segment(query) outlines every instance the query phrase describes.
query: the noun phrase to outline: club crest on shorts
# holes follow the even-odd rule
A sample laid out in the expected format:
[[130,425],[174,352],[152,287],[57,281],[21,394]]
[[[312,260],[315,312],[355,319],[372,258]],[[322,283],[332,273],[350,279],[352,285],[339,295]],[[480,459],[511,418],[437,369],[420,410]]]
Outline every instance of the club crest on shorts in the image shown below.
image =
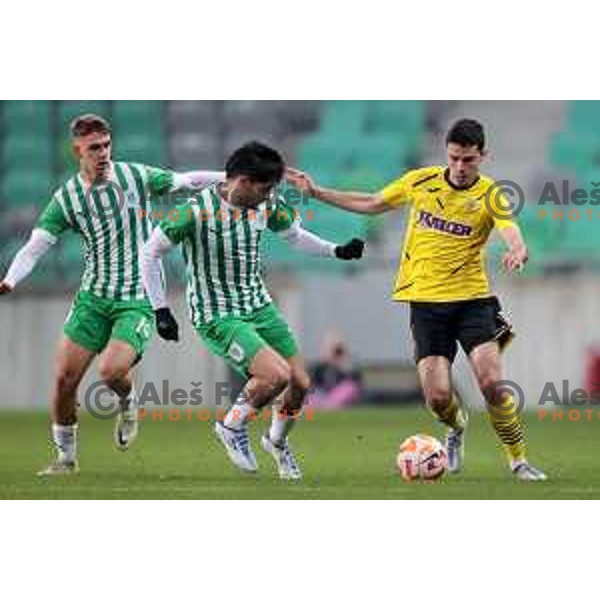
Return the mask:
[[230,347],[228,353],[229,357],[236,362],[239,363],[243,361],[245,357],[245,354],[243,349],[237,342],[233,342]]

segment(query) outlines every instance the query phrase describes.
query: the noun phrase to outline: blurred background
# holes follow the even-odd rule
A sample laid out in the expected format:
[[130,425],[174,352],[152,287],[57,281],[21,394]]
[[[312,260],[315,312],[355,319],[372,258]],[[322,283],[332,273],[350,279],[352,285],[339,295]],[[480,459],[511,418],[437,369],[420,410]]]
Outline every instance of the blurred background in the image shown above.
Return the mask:
[[[101,114],[113,122],[115,159],[177,169],[221,169],[228,154],[246,140],[259,139],[280,148],[289,163],[309,171],[321,184],[374,192],[412,167],[445,163],[444,132],[457,117],[479,118],[486,127],[491,158],[483,171],[496,178],[514,180],[524,189],[527,201],[520,220],[531,251],[531,262],[522,276],[504,277],[499,274],[500,245],[494,240],[488,253],[494,287],[516,327],[518,337],[506,354],[506,376],[524,388],[530,405],[536,404],[546,381],[570,380],[572,388],[583,386],[598,370],[596,344],[600,344],[600,264],[599,207],[589,206],[545,206],[550,216],[540,219],[538,200],[548,182],[591,190],[600,176],[600,102],[512,101],[3,101],[0,105],[0,268],[3,274],[28,235],[35,219],[51,197],[53,190],[77,168],[71,153],[67,126],[73,117],[86,111]],[[314,401],[333,408],[359,403],[388,405],[419,401],[405,305],[391,303],[390,296],[407,215],[400,211],[373,218],[358,217],[312,202],[298,209],[314,211],[314,220],[305,220],[306,227],[322,236],[342,243],[357,235],[369,241],[366,259],[350,266],[293,253],[275,237],[266,240],[265,268],[267,280],[296,333],[323,393]],[[68,233],[16,293],[0,301],[0,407],[46,407],[54,347],[83,269],[78,237]],[[172,387],[190,388],[190,381],[202,380],[207,403],[213,399],[215,383],[230,378],[220,361],[206,353],[189,325],[181,293],[183,262],[175,251],[167,261],[169,290],[184,330],[184,341],[175,349],[156,340],[138,370],[141,381],[170,381]],[[482,404],[460,359],[455,377],[474,405]],[[570,208],[579,208],[581,219],[569,220]],[[551,211],[564,208],[562,219]]]

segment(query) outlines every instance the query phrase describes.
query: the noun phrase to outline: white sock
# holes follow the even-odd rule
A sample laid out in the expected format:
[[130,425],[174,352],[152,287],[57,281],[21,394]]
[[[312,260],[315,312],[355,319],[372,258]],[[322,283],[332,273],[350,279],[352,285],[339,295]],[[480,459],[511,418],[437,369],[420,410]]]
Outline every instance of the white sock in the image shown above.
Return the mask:
[[[249,416],[254,410],[252,406],[249,402],[245,401],[242,403],[236,403],[228,412],[224,420],[223,425],[231,429],[238,430],[244,426]],[[243,398],[239,397],[238,402]]]
[[138,403],[134,385],[132,385],[130,392],[125,398],[121,400],[125,406],[124,413],[127,418],[137,420],[138,416]]
[[77,424],[71,425],[64,425],[52,424],[52,435],[54,444],[57,451],[59,460],[67,462],[74,462],[76,459],[76,448]]
[[269,432],[269,438],[275,445],[279,445],[288,435],[295,423],[298,417],[296,414],[290,412],[288,416],[285,416],[276,409],[274,409],[273,413],[271,426]]

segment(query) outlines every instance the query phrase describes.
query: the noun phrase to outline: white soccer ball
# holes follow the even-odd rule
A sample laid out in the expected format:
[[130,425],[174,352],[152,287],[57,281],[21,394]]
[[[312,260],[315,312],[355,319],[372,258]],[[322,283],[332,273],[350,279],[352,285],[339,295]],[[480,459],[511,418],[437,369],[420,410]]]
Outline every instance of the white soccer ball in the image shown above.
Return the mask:
[[447,455],[444,446],[434,437],[422,434],[417,434],[406,439],[400,446],[397,458],[397,466],[402,477],[407,481],[421,480],[426,481],[433,481],[437,480],[443,476],[447,468]]

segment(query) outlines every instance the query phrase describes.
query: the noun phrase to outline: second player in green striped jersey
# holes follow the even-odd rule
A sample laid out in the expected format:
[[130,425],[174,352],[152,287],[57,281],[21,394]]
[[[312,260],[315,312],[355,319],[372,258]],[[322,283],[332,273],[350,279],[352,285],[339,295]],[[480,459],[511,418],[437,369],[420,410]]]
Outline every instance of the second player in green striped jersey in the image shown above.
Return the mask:
[[231,460],[243,471],[256,472],[257,464],[248,440],[247,424],[250,413],[274,401],[281,393],[281,404],[273,414],[272,427],[262,440],[263,448],[273,456],[283,479],[299,479],[302,473],[287,442],[287,436],[293,424],[292,412],[300,410],[310,388],[310,380],[293,332],[273,302],[261,276],[261,240],[267,230],[277,233],[296,249],[310,254],[342,260],[353,260],[362,258],[364,242],[357,239],[340,246],[322,239],[303,228],[293,210],[274,191],[284,175],[285,164],[279,152],[259,142],[250,142],[235,151],[226,161],[226,182],[209,187],[201,193],[199,201],[182,206],[178,215],[163,221],[154,231],[143,252],[142,272],[149,299],[155,311],[158,334],[166,340],[178,339],[178,325],[167,304],[159,268],[160,256],[181,243],[187,270],[187,300],[193,325],[207,347],[248,379],[238,402],[214,428],[223,443]]

